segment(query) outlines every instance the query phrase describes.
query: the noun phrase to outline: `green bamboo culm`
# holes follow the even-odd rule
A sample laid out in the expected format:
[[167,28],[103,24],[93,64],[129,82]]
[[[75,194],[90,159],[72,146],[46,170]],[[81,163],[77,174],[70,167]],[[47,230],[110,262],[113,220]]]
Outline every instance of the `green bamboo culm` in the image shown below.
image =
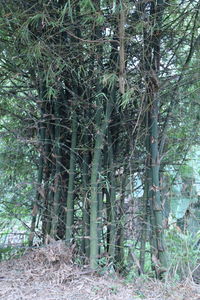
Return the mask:
[[82,232],[82,250],[83,254],[85,254],[87,258],[89,258],[90,248],[90,242],[89,238],[90,232],[90,217],[89,198],[88,194],[89,186],[89,152],[88,145],[89,141],[87,128],[85,128],[84,131],[83,141],[86,148],[83,154],[82,169],[83,192],[82,219],[83,223]]
[[[103,148],[104,140],[104,136],[109,123],[110,117],[112,110],[112,105],[111,101],[113,101],[106,98],[106,108],[105,117],[102,119],[101,124],[97,130],[94,149],[94,153],[92,162],[91,181],[91,197],[90,220],[90,265],[92,269],[96,269],[98,264],[98,223],[98,183],[99,177],[98,179],[99,174],[101,158],[101,153]],[[103,113],[103,110],[101,109],[101,113]]]
[[75,173],[76,153],[77,133],[78,124],[77,123],[77,115],[75,109],[72,114],[72,132],[71,141],[70,158],[69,179],[68,183],[67,204],[66,225],[66,245],[70,245],[73,235],[74,214],[74,183]]
[[62,166],[61,159],[61,148],[60,137],[61,133],[60,114],[60,103],[58,98],[54,102],[54,110],[55,120],[54,135],[55,141],[54,145],[55,167],[55,172],[53,181],[54,183],[54,192],[53,197],[52,212],[52,216],[51,229],[50,236],[55,239],[57,239],[58,219],[59,203],[61,192],[61,164]]
[[45,127],[42,121],[39,125],[39,131],[40,151],[39,163],[37,179],[37,184],[36,195],[33,201],[32,208],[32,214],[31,227],[31,231],[29,237],[29,246],[31,246],[33,245],[34,235],[36,225],[36,221],[38,212],[38,205],[40,201],[41,195],[43,196],[43,201],[44,199],[44,194],[42,190],[41,192],[43,176],[44,160],[44,151],[45,131]]

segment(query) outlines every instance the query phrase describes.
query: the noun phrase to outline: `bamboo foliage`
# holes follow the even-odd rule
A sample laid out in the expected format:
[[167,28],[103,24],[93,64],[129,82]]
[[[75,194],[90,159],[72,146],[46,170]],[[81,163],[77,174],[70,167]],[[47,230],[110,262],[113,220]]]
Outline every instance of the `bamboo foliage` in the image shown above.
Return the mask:
[[[195,59],[198,41],[197,4],[187,1],[188,5],[174,3],[174,7],[166,1],[58,1],[32,1],[25,3],[21,0],[17,9],[14,1],[1,8],[1,20],[2,28],[0,32],[3,48],[1,55],[0,68],[2,72],[1,93],[7,99],[13,98],[20,108],[20,113],[25,126],[23,108],[27,109],[38,134],[30,137],[37,140],[33,146],[36,153],[38,168],[35,196],[32,202],[33,210],[30,239],[30,246],[34,241],[34,234],[38,226],[44,241],[48,240],[49,236],[54,239],[63,239],[69,247],[74,243],[84,262],[89,262],[92,269],[97,269],[102,260],[120,271],[126,271],[127,252],[133,253],[129,243],[138,239],[140,245],[139,261],[136,266],[140,273],[145,273],[145,261],[148,254],[147,245],[150,246],[152,265],[159,279],[166,270],[166,251],[164,241],[163,214],[160,173],[167,165],[168,154],[173,147],[165,136],[172,133],[169,128],[170,122],[177,131],[180,126],[176,118],[171,116],[172,107],[178,110],[180,104],[183,110],[185,98],[172,103],[173,95],[168,86],[173,85],[173,92],[187,76],[187,68]],[[130,211],[135,210],[138,205],[140,220],[132,230],[127,225],[137,217],[130,217]],[[143,195],[137,198],[133,182],[137,182],[142,177]],[[175,27],[179,28],[183,12],[187,15],[183,23],[184,40]],[[160,154],[165,157],[163,164]],[[30,113],[33,106],[35,113]],[[188,51],[187,42],[191,45]],[[184,114],[188,112],[185,107]],[[183,54],[180,47],[184,48]]]

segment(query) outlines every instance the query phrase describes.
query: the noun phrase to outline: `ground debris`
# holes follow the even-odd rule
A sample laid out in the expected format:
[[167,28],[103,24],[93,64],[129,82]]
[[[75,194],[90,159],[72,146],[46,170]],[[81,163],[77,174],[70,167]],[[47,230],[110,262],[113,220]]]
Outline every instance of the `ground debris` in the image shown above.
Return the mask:
[[91,271],[89,268],[81,268],[74,264],[74,248],[68,249],[62,241],[58,242],[54,242],[46,246],[28,252],[20,258],[2,262],[0,264],[0,300],[7,300],[75,300],[137,300],[141,299],[148,300],[200,300],[200,286],[190,280],[175,285],[169,282],[165,283],[153,280],[145,280],[140,278],[130,283],[126,284],[123,279],[113,275],[113,278],[109,275],[100,276]]

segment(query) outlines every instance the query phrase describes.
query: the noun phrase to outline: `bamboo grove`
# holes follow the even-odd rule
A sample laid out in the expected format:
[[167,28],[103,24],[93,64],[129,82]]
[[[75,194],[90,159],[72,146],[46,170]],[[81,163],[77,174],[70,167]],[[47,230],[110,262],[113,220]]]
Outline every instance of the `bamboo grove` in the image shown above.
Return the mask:
[[[35,193],[32,203],[32,217],[29,244],[33,244],[36,232],[41,236],[44,242],[50,238],[65,240],[68,246],[75,244],[79,255],[89,262],[92,269],[96,269],[101,257],[106,257],[107,263],[120,271],[124,271],[127,252],[131,251],[127,241],[135,240],[140,253],[139,261],[135,260],[139,274],[145,271],[145,260],[150,251],[153,269],[160,278],[166,269],[167,255],[164,239],[166,215],[164,209],[165,198],[162,191],[162,183],[165,167],[183,159],[189,143],[173,144],[173,133],[187,127],[187,136],[193,135],[197,127],[198,109],[190,105],[187,95],[198,89],[199,35],[199,1],[141,0],[130,1],[126,0],[105,1],[95,0],[68,1],[60,0],[1,1],[0,7],[1,71],[1,103],[15,103],[15,109],[22,124],[18,129],[18,136],[23,136],[36,153],[37,176],[34,183]],[[144,195],[138,198],[134,194],[138,188],[136,183],[138,177],[141,181]],[[193,123],[187,124],[186,116],[193,116]],[[137,213],[132,212],[137,206]]]

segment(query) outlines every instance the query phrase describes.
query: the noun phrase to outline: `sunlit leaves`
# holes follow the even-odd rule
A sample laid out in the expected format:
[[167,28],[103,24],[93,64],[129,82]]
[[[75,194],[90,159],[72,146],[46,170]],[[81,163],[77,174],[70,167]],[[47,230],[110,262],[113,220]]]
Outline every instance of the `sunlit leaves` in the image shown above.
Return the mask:
[[116,82],[118,79],[117,75],[115,74],[117,73],[105,73],[103,76],[102,81],[103,85],[109,88],[110,89],[111,89],[115,86]]
[[84,13],[88,13],[86,14],[93,12],[97,11],[96,10],[95,7],[93,3],[93,1],[89,0],[81,0],[80,3],[81,11]]

